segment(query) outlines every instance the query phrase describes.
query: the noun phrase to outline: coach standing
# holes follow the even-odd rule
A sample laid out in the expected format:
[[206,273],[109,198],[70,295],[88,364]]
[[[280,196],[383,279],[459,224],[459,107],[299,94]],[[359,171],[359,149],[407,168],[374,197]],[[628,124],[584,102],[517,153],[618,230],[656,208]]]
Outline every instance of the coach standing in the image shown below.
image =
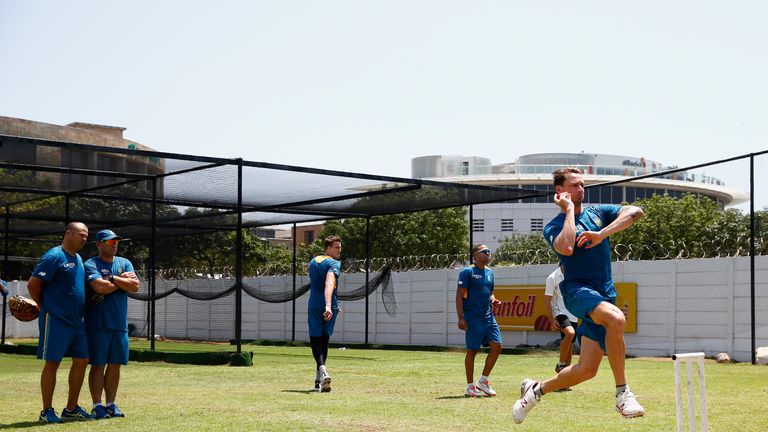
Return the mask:
[[[60,423],[64,420],[78,420],[91,419],[90,415],[77,404],[88,361],[88,348],[83,320],[85,301],[84,283],[85,277],[83,262],[77,252],[82,249],[88,239],[88,229],[85,224],[78,222],[71,222],[67,224],[62,244],[47,251],[41,258],[28,282],[28,291],[33,300],[40,304],[39,327],[39,340],[37,357],[45,361],[40,380],[43,406],[39,419],[42,423]],[[52,403],[56,382],[56,374],[61,361],[65,355],[72,357],[72,365],[69,374],[69,390],[67,404],[60,417],[55,413]]]
[[[139,291],[139,281],[134,272],[133,264],[127,259],[116,256],[119,242],[122,238],[116,235],[113,231],[105,229],[97,233],[96,240],[98,255],[85,262],[85,269],[90,289],[93,293],[90,297],[86,311],[86,324],[90,357],[89,387],[93,403],[92,416],[96,419],[124,416],[115,403],[120,377],[120,366],[128,364],[129,346],[127,319],[127,293]],[[102,405],[101,394],[105,393],[106,405]]]

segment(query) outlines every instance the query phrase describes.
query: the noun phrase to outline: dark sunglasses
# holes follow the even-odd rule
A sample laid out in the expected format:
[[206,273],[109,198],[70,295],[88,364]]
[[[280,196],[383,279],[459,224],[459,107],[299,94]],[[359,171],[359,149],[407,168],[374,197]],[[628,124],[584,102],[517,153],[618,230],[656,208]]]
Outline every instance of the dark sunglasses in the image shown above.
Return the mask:
[[111,239],[113,240],[106,240],[102,241],[103,243],[108,245],[111,246],[118,245],[119,240]]
[[479,251],[476,253],[480,253],[484,254],[489,255],[491,254],[491,251],[488,249],[483,249]]

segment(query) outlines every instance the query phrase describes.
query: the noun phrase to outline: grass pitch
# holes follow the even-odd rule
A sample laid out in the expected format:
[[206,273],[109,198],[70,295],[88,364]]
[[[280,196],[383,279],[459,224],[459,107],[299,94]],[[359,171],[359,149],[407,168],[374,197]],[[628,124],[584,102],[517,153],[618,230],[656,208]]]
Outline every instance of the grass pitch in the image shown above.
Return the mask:
[[[309,347],[242,346],[244,350],[254,352],[254,367],[203,366],[133,362],[124,368],[117,401],[127,418],[43,426],[34,422],[40,410],[39,377],[42,363],[31,356],[0,354],[0,430],[26,430],[129,431],[429,431],[506,430],[517,431],[674,431],[675,413],[674,376],[670,359],[628,359],[627,372],[631,387],[646,410],[645,417],[627,420],[614,411],[613,380],[606,358],[597,377],[574,388],[571,392],[547,394],[521,425],[513,424],[510,407],[519,396],[519,384],[524,377],[543,378],[552,375],[557,354],[502,355],[490,379],[498,397],[474,399],[464,398],[463,353],[346,349],[329,351],[328,368],[333,377],[333,392],[320,394],[313,391],[314,365]],[[710,431],[767,432],[768,416],[764,405],[768,397],[768,367],[745,364],[721,365],[707,361],[706,373]],[[68,359],[60,367],[54,405],[59,412],[66,402]],[[232,350],[229,346],[182,344],[181,350]],[[81,405],[91,407],[86,382],[80,396]],[[479,354],[476,366],[477,378],[485,355]]]

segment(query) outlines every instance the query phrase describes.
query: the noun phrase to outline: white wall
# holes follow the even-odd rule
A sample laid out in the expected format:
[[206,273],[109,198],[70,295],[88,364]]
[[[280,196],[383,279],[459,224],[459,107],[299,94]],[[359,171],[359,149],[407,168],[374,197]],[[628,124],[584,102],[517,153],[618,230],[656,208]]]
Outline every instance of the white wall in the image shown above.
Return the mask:
[[[614,282],[637,282],[637,333],[625,335],[629,354],[643,356],[667,356],[677,352],[703,351],[710,355],[725,351],[738,361],[750,361],[749,257],[730,258],[618,262],[613,264]],[[394,318],[387,315],[378,290],[370,299],[369,342],[379,344],[430,345],[462,347],[464,342],[463,332],[458,329],[455,308],[455,292],[458,269],[392,273],[398,312]],[[235,295],[214,301],[199,301],[173,294],[156,303],[157,318],[156,333],[164,337],[206,340],[228,340],[234,338]],[[242,339],[266,339],[291,340],[292,302],[272,304],[259,301],[243,294]],[[337,322],[333,342],[361,343],[365,341],[365,300],[342,302],[343,313]],[[756,257],[756,346],[768,346],[768,256]],[[553,266],[495,267],[497,285],[526,284],[542,284]],[[554,332],[503,332],[504,345],[510,347],[519,344],[544,344],[558,338]],[[291,290],[292,277],[245,278],[245,284],[262,289]],[[37,322],[21,323],[12,318],[7,320],[6,337],[32,337],[37,335]],[[306,310],[307,294],[296,300],[296,339],[307,341]],[[129,322],[134,323],[142,334],[146,334],[145,321],[147,303],[131,300],[129,304]],[[232,284],[232,280],[196,280],[174,284],[197,284],[196,290],[221,291]],[[344,274],[340,282],[340,289],[353,289],[364,284],[364,274]],[[12,294],[21,286],[22,293],[26,292],[25,283],[10,283]],[[164,292],[169,282],[158,281],[157,292]],[[308,282],[300,276],[298,287]]]
[[[5,314],[5,332],[6,338],[37,338],[39,334],[38,321],[36,320],[29,322],[22,322],[12,317],[7,306],[6,305]],[[9,281],[7,287],[9,291],[8,300],[12,295],[20,294],[29,297],[29,296],[26,286],[26,281]]]

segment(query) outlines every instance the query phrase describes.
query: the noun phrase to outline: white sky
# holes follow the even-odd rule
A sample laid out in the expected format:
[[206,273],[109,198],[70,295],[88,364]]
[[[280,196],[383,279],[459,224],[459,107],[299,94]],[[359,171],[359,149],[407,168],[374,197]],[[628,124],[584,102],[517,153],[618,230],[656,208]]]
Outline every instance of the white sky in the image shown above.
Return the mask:
[[[0,5],[0,115],[60,124],[78,121],[126,127],[125,137],[162,151],[224,157],[408,177],[411,158],[431,154],[479,155],[501,164],[527,153],[580,151],[635,156],[684,166],[768,149],[768,1],[485,1],[463,2],[441,0],[379,1],[83,1],[1,0]],[[736,188],[748,189],[748,168],[745,162],[703,170]],[[768,205],[768,174],[760,173],[756,187],[758,208]],[[768,166],[768,155],[756,159],[758,172]]]

